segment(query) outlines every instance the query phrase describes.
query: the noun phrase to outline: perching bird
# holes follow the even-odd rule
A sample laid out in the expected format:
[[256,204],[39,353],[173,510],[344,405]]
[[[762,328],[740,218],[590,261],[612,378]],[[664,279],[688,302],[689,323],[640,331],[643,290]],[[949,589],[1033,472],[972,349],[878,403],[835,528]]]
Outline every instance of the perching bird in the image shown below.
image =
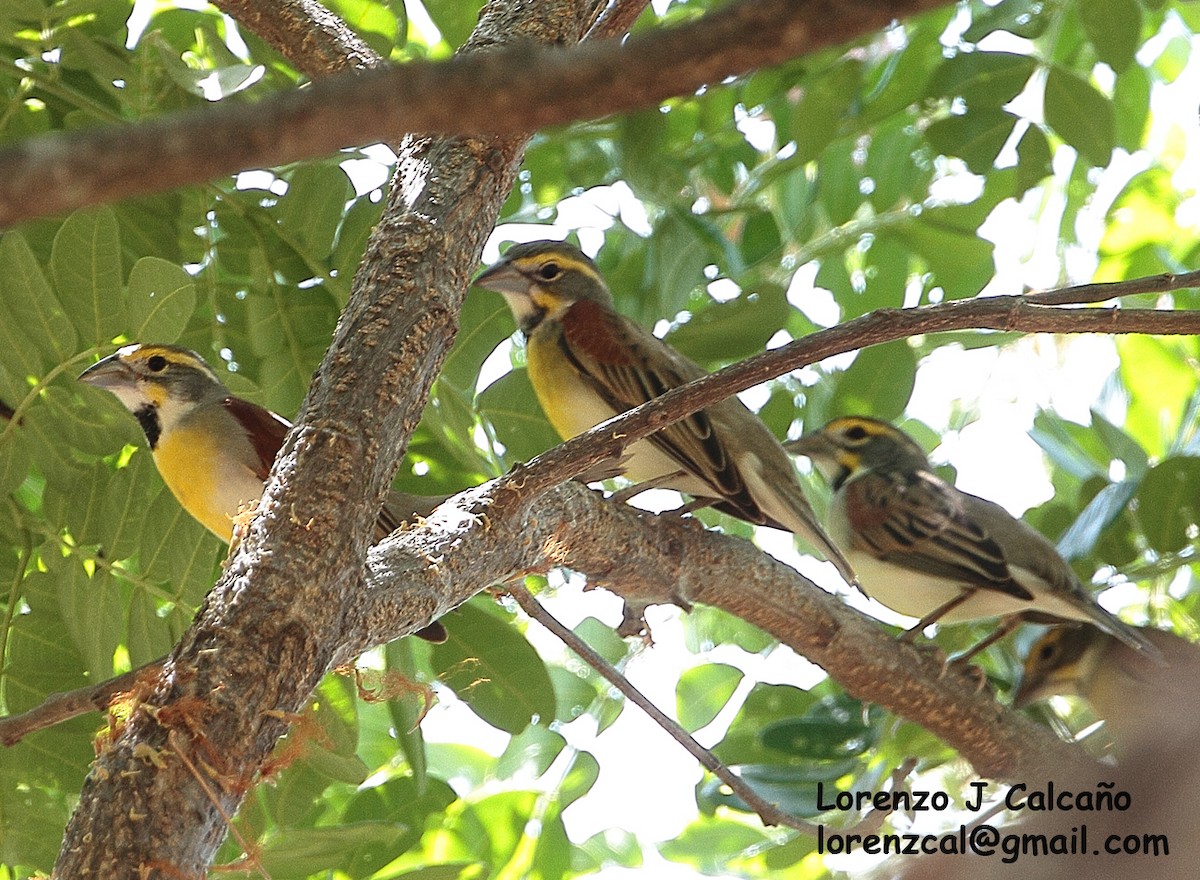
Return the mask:
[[[499,261],[476,277],[474,285],[503,294],[525,336],[528,375],[544,412],[561,437],[570,438],[706,373],[702,368],[635,323],[614,311],[612,294],[594,263],[577,247],[564,242],[540,241],[512,246]],[[733,396],[677,422],[630,446],[622,465],[630,480],[670,488],[713,503],[715,508],[752,523],[786,529],[807,539],[836,566],[848,583],[855,583],[854,571],[820,527],[802,491],[792,459],[759,418]]]
[[1101,608],[1047,538],[996,504],[954,488],[934,473],[923,450],[908,436],[890,424],[869,417],[843,416],[789,444],[790,450],[810,457],[835,490],[829,512],[829,530],[858,572],[864,592],[892,610],[921,620],[911,631],[914,636],[932,622],[954,623],[996,617],[1049,621],[1077,620],[1089,622],[1154,657],[1158,651],[1136,630]]
[[1087,625],[1053,627],[1033,645],[1024,663],[1022,678],[1012,703],[1018,709],[1057,694],[1078,696],[1087,700],[1096,716],[1104,720],[1106,730],[1119,747],[1148,740],[1158,743],[1174,735],[1193,735],[1200,720],[1200,690],[1195,686],[1200,669],[1200,646],[1168,631],[1141,628],[1140,633],[1159,650],[1163,663],[1155,662],[1102,631]]
[[[82,372],[80,380],[113,393],[135,417],[144,431],[159,473],[182,507],[194,518],[227,544],[231,540],[235,515],[259,499],[276,456],[291,425],[279,415],[231,394],[203,358],[189,349],[167,344],[130,344]],[[399,525],[399,519],[385,506],[377,522],[377,537],[383,538]],[[435,622],[416,633],[429,641],[445,641],[444,626]]]

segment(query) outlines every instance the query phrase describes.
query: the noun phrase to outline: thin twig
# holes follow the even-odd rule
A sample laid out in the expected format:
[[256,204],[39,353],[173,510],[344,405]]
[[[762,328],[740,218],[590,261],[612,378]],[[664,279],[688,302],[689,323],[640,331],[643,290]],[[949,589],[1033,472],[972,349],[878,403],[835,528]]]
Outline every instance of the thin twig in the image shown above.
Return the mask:
[[[758,815],[765,825],[782,825],[812,836],[817,833],[818,825],[792,816],[761,797],[740,777],[735,774],[709,750],[700,745],[688,732],[651,702],[622,674],[574,633],[546,611],[525,587],[513,584],[506,588],[525,613],[555,635],[627,698],[642,709],[706,769],[719,778]],[[866,832],[879,829],[892,809],[870,811],[851,827],[839,829],[839,833]],[[896,790],[917,765],[915,759],[909,758],[891,773],[892,789]]]
[[0,745],[13,746],[31,733],[56,725],[91,711],[105,711],[117,695],[133,691],[138,681],[160,673],[167,658],[163,657],[109,680],[84,688],[50,695],[43,703],[23,713],[0,718]]
[[1028,294],[1024,298],[1027,302],[1040,305],[1056,305],[1097,303],[1132,295],[1168,292],[1200,285],[1200,270],[1179,274],[1167,273],[1124,281],[1097,283],[1064,287]]
[[650,701],[600,655],[545,610],[525,587],[513,584],[506,588],[528,616],[537,621],[553,633],[631,701],[643,710],[705,768],[714,774],[751,808],[757,813],[765,825],[781,825],[809,834],[815,834],[818,828],[815,824],[793,817],[759,796],[739,777],[731,771],[709,750],[700,745],[691,735]]

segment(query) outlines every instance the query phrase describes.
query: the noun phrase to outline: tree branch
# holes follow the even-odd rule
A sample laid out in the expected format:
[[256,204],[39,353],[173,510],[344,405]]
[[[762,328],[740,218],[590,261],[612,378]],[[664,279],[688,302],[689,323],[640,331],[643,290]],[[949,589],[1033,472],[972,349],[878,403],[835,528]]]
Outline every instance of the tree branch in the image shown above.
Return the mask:
[[308,87],[252,103],[229,102],[129,126],[44,135],[0,151],[0,227],[97,203],[209,180],[247,168],[280,165],[372,142],[394,142],[405,132],[523,136],[537,128],[654,105],[661,100],[820,48],[847,42],[888,24],[894,18],[944,4],[942,0],[740,0],[683,26],[659,29],[621,43],[606,39],[567,49],[525,44],[434,62],[418,61],[400,67],[325,77]]
[[1200,285],[1200,270],[1181,274],[1164,273],[1160,275],[1141,277],[1125,281],[1097,283],[1064,287],[1025,295],[1026,302],[1041,305],[1085,304],[1104,302],[1126,296],[1153,293],[1163,293]]
[[908,309],[882,309],[762,353],[674,389],[534,458],[521,474],[536,492],[582,473],[603,461],[618,459],[631,443],[726,397],[828,357],[921,334],[976,329],[1025,332],[1186,335],[1200,334],[1200,312],[1140,309],[1092,308],[1032,305],[1022,297],[1004,296],[966,300]]
[[537,621],[555,635],[628,699],[640,708],[707,770],[727,785],[731,791],[759,816],[764,825],[780,825],[808,834],[816,834],[817,825],[794,817],[758,795],[751,786],[731,771],[709,750],[700,745],[678,722],[668,716],[632,685],[630,681],[585,642],[564,626],[544,609],[526,588],[516,583],[509,583],[506,589],[528,616]]
[[383,65],[384,61],[338,16],[315,0],[213,0],[214,5],[252,31],[278,52],[297,70],[314,79],[334,72],[372,69]]
[[[361,591],[365,553],[379,506],[454,335],[458,310],[471,272],[515,178],[524,139],[408,140],[382,220],[375,228],[330,349],[276,461],[258,509],[197,616],[116,742],[97,758],[66,831],[54,875],[139,880],[147,876],[202,877],[227,829],[223,816],[234,814],[274,745],[332,663],[347,612]],[[467,50],[509,39],[564,43],[576,41],[583,28],[574,0],[544,0],[536,4],[499,0],[488,5]],[[188,770],[204,766],[210,793]],[[162,766],[145,761],[147,755],[160,756]]]
[[425,607],[438,596],[444,608],[454,606],[488,585],[554,567],[570,567],[638,604],[701,602],[713,605],[755,624],[822,667],[855,698],[880,705],[927,728],[951,745],[984,777],[1038,779],[1052,770],[1089,761],[1080,749],[1058,739],[1052,732],[998,705],[990,694],[978,692],[976,679],[953,667],[947,674],[937,651],[894,640],[875,620],[850,607],[743,539],[704,530],[695,520],[655,516],[611,502],[571,481],[535,499],[529,485],[512,475],[455,496],[418,527],[395,533],[370,552],[364,599],[347,625],[354,641],[343,649],[342,661],[364,648],[413,629],[412,607]]

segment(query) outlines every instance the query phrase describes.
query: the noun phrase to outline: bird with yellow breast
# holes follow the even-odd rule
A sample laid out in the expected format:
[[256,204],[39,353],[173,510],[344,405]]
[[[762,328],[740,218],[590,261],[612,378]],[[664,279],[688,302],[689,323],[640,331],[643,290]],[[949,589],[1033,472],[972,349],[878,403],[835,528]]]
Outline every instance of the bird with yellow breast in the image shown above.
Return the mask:
[[[504,295],[525,338],[528,375],[543,410],[558,434],[566,439],[706,374],[705,370],[637,324],[614,310],[612,293],[594,263],[578,248],[565,242],[539,241],[511,246],[501,259],[475,279],[475,285]],[[714,508],[752,523],[786,529],[812,543],[852,585],[856,578],[848,561],[820,527],[802,491],[792,459],[762,421],[734,396],[681,420],[631,445],[622,464],[630,480],[673,489],[711,503]]]
[[[83,371],[79,380],[113,393],[140,424],[164,482],[189,514],[227,544],[231,540],[234,519],[241,510],[258,501],[277,454],[291,426],[284,418],[254,403],[234,396],[198,353],[172,344],[134,344],[125,346]],[[377,523],[377,538],[382,538],[397,528],[401,519],[385,506]],[[447,637],[443,625],[435,622],[415,634],[438,643]]]

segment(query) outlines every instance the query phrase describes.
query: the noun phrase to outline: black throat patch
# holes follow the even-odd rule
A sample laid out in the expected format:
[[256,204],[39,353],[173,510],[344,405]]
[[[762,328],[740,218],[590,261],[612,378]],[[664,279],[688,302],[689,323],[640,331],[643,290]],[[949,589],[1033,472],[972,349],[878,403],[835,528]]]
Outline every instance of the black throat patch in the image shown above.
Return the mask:
[[161,425],[157,407],[151,404],[147,404],[139,409],[134,413],[135,417],[145,433],[151,450],[155,450],[161,434]]

